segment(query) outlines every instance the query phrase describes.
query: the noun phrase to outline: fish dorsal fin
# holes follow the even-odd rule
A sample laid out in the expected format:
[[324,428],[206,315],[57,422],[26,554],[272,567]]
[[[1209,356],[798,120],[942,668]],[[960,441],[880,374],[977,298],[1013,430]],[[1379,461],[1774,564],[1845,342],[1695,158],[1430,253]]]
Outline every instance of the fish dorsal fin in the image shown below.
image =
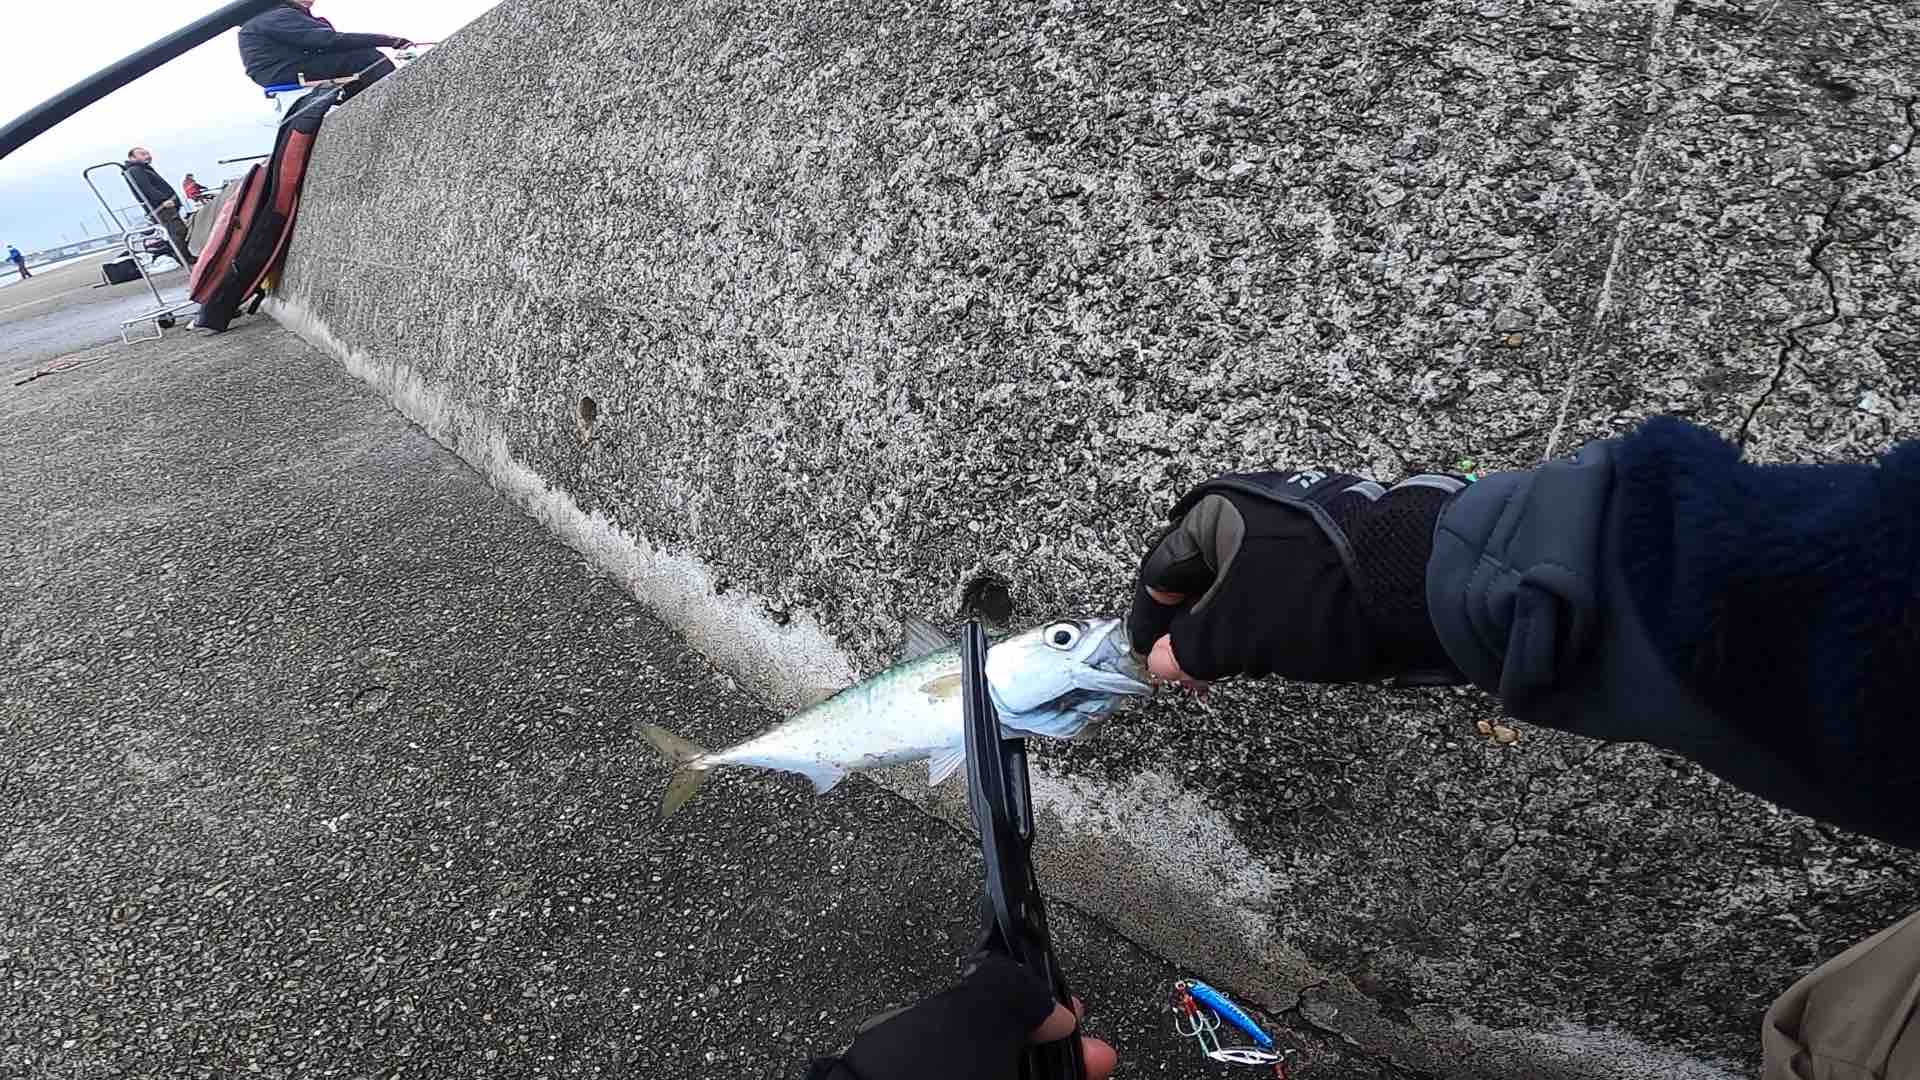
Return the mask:
[[966,759],[965,746],[955,746],[935,751],[928,759],[929,787],[936,787],[953,775],[964,763]]
[[923,619],[912,617],[903,621],[903,640],[898,662],[905,663],[953,647],[954,642],[938,629]]

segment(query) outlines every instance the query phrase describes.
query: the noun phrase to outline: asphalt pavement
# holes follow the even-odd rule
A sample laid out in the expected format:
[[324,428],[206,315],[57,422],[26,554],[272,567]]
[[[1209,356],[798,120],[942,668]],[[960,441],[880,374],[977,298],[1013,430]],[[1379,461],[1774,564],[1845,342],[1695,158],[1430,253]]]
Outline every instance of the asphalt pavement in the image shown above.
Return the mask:
[[[221,336],[189,334],[88,350],[87,364],[0,389],[0,807],[0,1075],[33,1077],[394,1076],[781,1076],[808,1053],[842,1046],[860,1019],[945,984],[972,938],[979,864],[973,841],[860,778],[819,799],[797,778],[728,774],[666,825],[655,814],[666,771],[630,734],[644,720],[720,745],[778,720],[632,599],[330,361],[264,318]],[[1092,1008],[1089,1026],[1121,1046],[1124,1076],[1218,1074],[1171,1033],[1164,1005],[1174,969],[1100,924],[1063,905],[1053,914],[1066,964]],[[1308,1077],[1405,1077],[1409,1071],[1319,1042],[1305,1023],[1282,1034]],[[104,321],[99,303],[34,313],[42,336]],[[43,359],[10,343],[0,367],[17,374]]]
[[[100,267],[118,251],[82,259],[20,280],[10,278],[0,290],[0,375],[9,383],[22,376],[20,370],[79,349],[121,340],[121,321],[156,308],[152,290],[141,280],[113,285],[102,285]],[[154,284],[168,303],[185,301],[188,274],[169,260],[161,260],[154,273]],[[154,334],[153,326],[134,327],[133,336]]]

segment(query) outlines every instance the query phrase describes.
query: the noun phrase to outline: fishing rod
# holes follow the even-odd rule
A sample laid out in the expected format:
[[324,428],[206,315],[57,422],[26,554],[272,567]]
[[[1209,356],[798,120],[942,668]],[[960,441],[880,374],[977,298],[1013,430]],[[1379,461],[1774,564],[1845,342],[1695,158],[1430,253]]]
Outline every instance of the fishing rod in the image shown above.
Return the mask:
[[275,6],[284,0],[236,0],[106,67],[41,103],[0,129],[0,160],[82,109],[145,74]]
[[[1014,961],[1046,981],[1056,1001],[1072,1010],[1072,996],[1051,941],[1042,894],[1031,857],[1034,828],[1024,739],[1004,739],[986,676],[987,638],[978,619],[967,622],[961,636],[964,719],[969,801],[984,859],[986,896],[992,922],[987,929],[985,947]],[[1085,1073],[1081,1041],[1077,1032],[1072,1037],[1028,1047],[1021,1061],[1020,1080],[1083,1080]]]

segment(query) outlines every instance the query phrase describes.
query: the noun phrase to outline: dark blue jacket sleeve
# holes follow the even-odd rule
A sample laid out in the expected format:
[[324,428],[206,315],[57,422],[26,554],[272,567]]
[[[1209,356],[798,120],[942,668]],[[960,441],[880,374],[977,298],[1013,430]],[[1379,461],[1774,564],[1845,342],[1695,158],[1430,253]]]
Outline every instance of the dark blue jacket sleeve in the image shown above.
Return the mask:
[[1598,443],[1534,470],[1490,476],[1456,498],[1438,522],[1426,588],[1439,639],[1460,669],[1523,719],[1601,739],[1643,741],[1683,754],[1731,782],[1790,809],[1905,846],[1920,847],[1920,704],[1910,687],[1920,668],[1920,443],[1902,445],[1874,465],[1758,466],[1741,462],[1735,449],[1704,429],[1662,417],[1621,439]]
[[264,38],[302,53],[336,52],[362,48],[391,46],[395,39],[388,35],[360,33],[342,33],[292,8],[283,6],[269,11],[248,22],[247,29]]

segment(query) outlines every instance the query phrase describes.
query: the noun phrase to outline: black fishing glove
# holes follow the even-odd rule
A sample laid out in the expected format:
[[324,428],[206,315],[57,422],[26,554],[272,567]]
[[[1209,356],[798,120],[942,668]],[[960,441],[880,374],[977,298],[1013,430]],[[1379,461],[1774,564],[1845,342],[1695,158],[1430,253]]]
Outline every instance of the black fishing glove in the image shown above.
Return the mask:
[[[1147,551],[1139,571],[1128,628],[1133,647],[1144,655],[1164,635],[1170,635],[1174,655],[1187,676],[1206,681],[1241,674],[1321,682],[1353,682],[1395,677],[1418,683],[1463,682],[1442,648],[1428,617],[1424,580],[1436,522],[1445,504],[1467,484],[1462,477],[1434,474],[1413,476],[1389,488],[1356,476],[1303,470],[1222,475],[1187,492],[1170,514],[1173,523]],[[1182,597],[1172,605],[1153,599],[1149,588]]]
[[863,1026],[849,1049],[839,1058],[814,1059],[807,1080],[1015,1080],[1021,1055],[1035,1029],[1052,1013],[1055,1002],[1044,980],[1004,957],[983,956],[956,987],[907,1008],[877,1017]]

